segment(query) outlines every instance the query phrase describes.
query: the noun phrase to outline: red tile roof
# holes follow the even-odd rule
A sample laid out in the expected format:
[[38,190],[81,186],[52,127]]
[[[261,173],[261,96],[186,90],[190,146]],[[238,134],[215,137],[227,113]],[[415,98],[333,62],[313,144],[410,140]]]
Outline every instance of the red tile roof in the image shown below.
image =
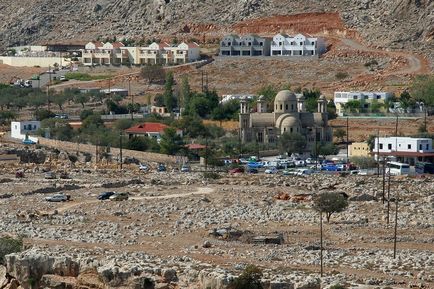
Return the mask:
[[115,48],[118,48],[126,46],[122,43],[120,42],[115,42],[113,44],[112,42],[112,46]]
[[184,146],[191,150],[200,149],[205,149],[206,147],[205,145],[197,144],[188,144]]
[[191,48],[197,48],[200,46],[198,44],[194,42],[189,42],[191,43],[187,43],[188,47]]
[[128,133],[141,134],[150,133],[154,133],[158,132],[159,133],[163,133],[165,129],[169,127],[167,125],[159,123],[142,123],[144,124],[139,124],[130,128],[126,130],[124,130]]
[[101,47],[104,45],[102,42],[98,41],[92,41],[92,42],[95,46],[96,48]]

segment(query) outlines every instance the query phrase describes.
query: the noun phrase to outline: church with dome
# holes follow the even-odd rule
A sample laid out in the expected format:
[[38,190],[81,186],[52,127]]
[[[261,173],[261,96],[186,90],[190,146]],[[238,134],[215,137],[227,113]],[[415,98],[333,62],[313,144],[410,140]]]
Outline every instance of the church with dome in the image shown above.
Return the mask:
[[273,112],[267,112],[267,104],[263,96],[260,96],[257,102],[257,107],[256,112],[252,112],[247,99],[241,99],[240,104],[239,124],[241,141],[243,142],[274,143],[278,142],[278,138],[284,133],[298,133],[306,137],[307,144],[306,151],[313,151],[315,146],[315,142],[322,143],[327,143],[332,141],[332,129],[328,124],[327,101],[324,96],[320,96],[318,100],[318,110],[314,113],[306,111],[304,95],[298,95],[288,90],[284,90],[277,93],[274,101]]

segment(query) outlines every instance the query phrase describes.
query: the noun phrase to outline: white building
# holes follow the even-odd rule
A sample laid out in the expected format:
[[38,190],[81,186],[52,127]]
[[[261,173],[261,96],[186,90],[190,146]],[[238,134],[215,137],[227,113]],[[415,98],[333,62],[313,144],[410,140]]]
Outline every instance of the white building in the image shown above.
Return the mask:
[[148,46],[140,47],[120,47],[122,53],[119,54],[120,59],[116,62],[124,64],[126,59],[131,64],[137,65],[148,64],[181,64],[195,61],[200,59],[200,48],[198,44],[193,42],[189,43],[183,42],[178,45],[170,45],[164,42],[160,43],[154,42]]
[[35,135],[37,131],[40,127],[40,121],[23,121],[19,122],[11,122],[11,137],[16,139],[25,140],[26,136],[31,140],[35,142],[38,142],[38,138],[32,136],[30,135]]
[[320,38],[306,36],[302,34],[298,34],[294,36],[290,36],[285,34],[278,34],[273,37],[273,41],[271,43],[271,56],[318,56],[325,52],[326,48],[324,40]]
[[368,110],[373,102],[375,101],[382,104],[387,100],[393,97],[393,93],[389,92],[377,92],[355,91],[350,91],[346,92],[342,91],[334,92],[334,103],[336,107],[336,113],[340,116],[344,116],[345,104],[351,101],[359,101],[361,105],[361,108]]
[[378,154],[381,158],[381,156],[395,156],[398,160],[406,163],[413,164],[417,161],[425,161],[434,158],[433,140],[429,138],[422,138],[400,137],[381,137],[379,138],[375,138],[375,142],[374,146],[373,153],[376,159],[378,159]]

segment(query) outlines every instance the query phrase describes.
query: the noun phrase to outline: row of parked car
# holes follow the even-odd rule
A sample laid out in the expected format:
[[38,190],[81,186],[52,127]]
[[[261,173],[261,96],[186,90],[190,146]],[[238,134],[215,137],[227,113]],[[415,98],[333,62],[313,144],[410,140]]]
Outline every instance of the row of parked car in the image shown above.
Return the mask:
[[[140,170],[144,172],[148,172],[152,170],[151,169],[148,165],[144,164],[139,164],[139,170]],[[159,172],[166,172],[167,170],[166,166],[164,164],[160,163],[156,168],[156,171]],[[189,165],[185,164],[183,164],[180,169],[181,172],[190,172],[191,170]]]
[[[103,192],[98,195],[97,198],[99,200],[106,200],[119,201],[128,200],[129,196],[129,194],[124,192],[114,192],[106,191],[108,192]],[[56,194],[49,196],[45,197],[45,201],[50,202],[63,202],[70,201],[72,196],[61,193],[58,194]]]

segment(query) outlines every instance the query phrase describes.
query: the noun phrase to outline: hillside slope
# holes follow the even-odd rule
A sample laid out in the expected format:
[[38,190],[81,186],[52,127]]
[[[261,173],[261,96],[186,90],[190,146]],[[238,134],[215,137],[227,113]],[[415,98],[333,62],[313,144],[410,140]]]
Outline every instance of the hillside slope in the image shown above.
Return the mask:
[[[0,49],[10,45],[62,40],[86,40],[109,37],[135,37],[160,35],[168,37],[218,37],[225,33],[235,31],[245,32],[256,31],[260,25],[259,33],[270,34],[281,31],[290,33],[305,30],[309,30],[309,26],[319,24],[314,21],[305,21],[295,25],[283,27],[276,23],[271,24],[266,22],[267,17],[278,15],[289,15],[301,13],[322,12],[338,13],[346,28],[356,30],[368,43],[378,47],[404,48],[420,50],[434,54],[434,1],[430,0],[331,0],[327,1],[315,0],[180,0],[80,0],[73,1],[59,0],[54,2],[49,0],[32,0],[12,1],[0,0]],[[322,32],[328,33],[328,29],[333,27],[322,26]],[[261,18],[266,20],[262,23],[249,20]]]

